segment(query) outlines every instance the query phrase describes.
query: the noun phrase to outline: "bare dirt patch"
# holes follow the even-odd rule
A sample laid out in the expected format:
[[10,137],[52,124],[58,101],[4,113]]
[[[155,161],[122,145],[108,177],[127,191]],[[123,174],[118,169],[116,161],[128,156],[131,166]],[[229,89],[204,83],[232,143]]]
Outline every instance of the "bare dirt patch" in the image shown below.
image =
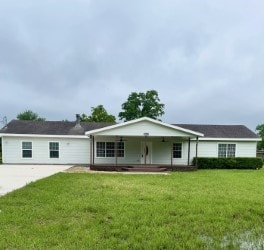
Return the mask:
[[81,173],[90,172],[90,168],[86,166],[74,166],[70,168],[64,171],[64,172],[75,173]]

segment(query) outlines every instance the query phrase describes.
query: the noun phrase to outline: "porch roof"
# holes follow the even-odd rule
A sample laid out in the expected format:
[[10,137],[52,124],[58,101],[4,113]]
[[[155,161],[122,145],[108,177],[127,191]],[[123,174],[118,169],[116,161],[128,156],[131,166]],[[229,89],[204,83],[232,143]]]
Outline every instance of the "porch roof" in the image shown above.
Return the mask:
[[131,136],[142,137],[146,136],[153,137],[187,137],[192,138],[197,137],[201,137],[205,136],[202,133],[183,128],[178,126],[172,125],[146,117],[114,125],[85,132],[86,135],[90,135],[97,136],[95,135],[106,136]]

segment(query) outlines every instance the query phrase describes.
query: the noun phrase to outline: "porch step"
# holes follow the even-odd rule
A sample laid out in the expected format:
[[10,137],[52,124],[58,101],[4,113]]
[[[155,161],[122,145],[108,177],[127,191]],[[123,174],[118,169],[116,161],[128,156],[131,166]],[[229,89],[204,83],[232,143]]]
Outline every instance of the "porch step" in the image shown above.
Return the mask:
[[92,170],[101,171],[122,171],[141,172],[156,172],[175,171],[196,171],[198,167],[194,166],[190,166],[172,165],[174,166],[168,165],[161,165],[163,166],[155,165],[118,165],[120,166],[112,165],[90,165],[90,169]]

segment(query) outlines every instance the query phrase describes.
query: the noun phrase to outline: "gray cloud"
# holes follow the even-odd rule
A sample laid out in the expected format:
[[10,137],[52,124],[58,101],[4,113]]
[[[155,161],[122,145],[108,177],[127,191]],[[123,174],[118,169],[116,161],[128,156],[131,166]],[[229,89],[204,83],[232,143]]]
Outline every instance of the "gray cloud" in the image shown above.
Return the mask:
[[147,0],[143,1],[95,0],[58,1],[2,0],[0,7],[0,86],[1,90],[0,109],[0,118],[5,115],[10,119],[15,118],[18,113],[26,109],[31,109],[50,120],[73,119],[76,112],[90,112],[90,107],[103,104],[109,112],[117,115],[123,103],[131,91],[144,91],[155,88],[159,93],[161,101],[167,106],[163,120],[167,122],[245,124],[254,129],[258,123],[263,123],[263,115],[262,94],[264,90],[263,79],[264,34],[263,29],[264,20],[263,13],[264,3],[259,0],[249,1],[175,1]]

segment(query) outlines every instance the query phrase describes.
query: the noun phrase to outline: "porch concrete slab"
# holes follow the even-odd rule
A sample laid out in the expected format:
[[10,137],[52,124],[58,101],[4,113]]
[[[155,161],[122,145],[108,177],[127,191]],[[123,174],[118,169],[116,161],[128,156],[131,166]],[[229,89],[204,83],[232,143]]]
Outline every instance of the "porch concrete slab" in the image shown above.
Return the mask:
[[59,172],[61,172],[73,166],[71,165],[8,165],[2,164],[4,165],[0,165],[0,196],[4,195],[7,193],[20,188],[26,185],[31,182],[50,176]]

